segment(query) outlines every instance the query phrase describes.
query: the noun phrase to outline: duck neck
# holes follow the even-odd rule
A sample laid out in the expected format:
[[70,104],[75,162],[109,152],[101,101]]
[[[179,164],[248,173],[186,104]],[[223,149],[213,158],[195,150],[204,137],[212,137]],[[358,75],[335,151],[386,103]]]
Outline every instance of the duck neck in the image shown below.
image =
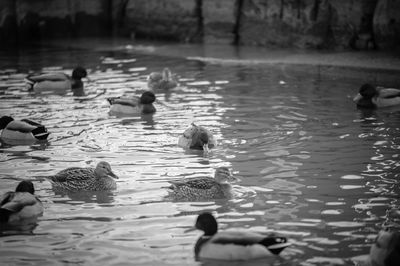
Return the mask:
[[85,95],[83,87],[83,83],[81,79],[79,79],[73,78],[71,84],[71,88],[74,96],[83,96]]

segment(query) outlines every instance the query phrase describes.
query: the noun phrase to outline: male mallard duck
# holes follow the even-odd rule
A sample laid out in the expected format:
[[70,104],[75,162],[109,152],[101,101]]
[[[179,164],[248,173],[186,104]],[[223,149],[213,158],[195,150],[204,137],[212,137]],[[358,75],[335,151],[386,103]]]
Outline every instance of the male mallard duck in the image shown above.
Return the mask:
[[216,219],[211,213],[206,212],[199,215],[194,228],[204,231],[204,235],[199,238],[195,245],[195,255],[196,259],[208,259],[231,260],[247,260],[268,257],[273,254],[278,255],[282,250],[290,245],[285,237],[267,236],[255,232],[241,231],[230,231],[218,232],[218,225]]
[[42,215],[43,211],[43,205],[41,201],[34,195],[34,187],[32,182],[28,181],[21,181],[16,188],[15,192],[8,192],[3,195],[0,199],[0,221],[4,223],[13,224],[18,224],[26,222],[31,222],[41,215]]
[[111,190],[116,189],[116,183],[114,179],[118,179],[118,177],[112,172],[110,164],[106,162],[102,161],[97,164],[96,168],[84,168],[76,167],[68,168],[59,172],[55,175],[50,178],[52,185],[55,190],[63,190],[72,192],[83,191],[100,191]]
[[83,88],[83,83],[81,79],[87,76],[87,71],[82,67],[76,67],[72,72],[72,76],[69,76],[64,73],[53,72],[49,73],[44,73],[28,75],[26,78],[27,87],[31,90],[38,92],[51,92],[59,94],[64,94],[71,90],[72,90],[74,96],[81,96],[85,95]]
[[378,234],[374,244],[371,247],[369,257],[372,266],[395,266],[400,265],[400,232],[393,232],[381,230]]
[[153,72],[148,76],[147,80],[148,86],[150,89],[157,90],[166,90],[170,89],[175,88],[178,84],[176,77],[172,75],[170,70],[168,69],[170,68],[164,68],[163,72],[161,73],[157,72]]
[[19,120],[15,120],[9,116],[4,116],[0,118],[0,129],[2,129],[1,138],[3,139],[10,140],[29,141],[42,140],[46,140],[49,134],[46,128],[42,125],[36,122],[27,119]]
[[230,182],[237,180],[231,174],[231,173],[227,167],[220,167],[216,169],[214,178],[208,177],[199,177],[187,178],[182,180],[170,181],[171,185],[169,189],[173,191],[169,193],[173,198],[178,199],[190,200],[207,199],[211,199],[230,198],[232,195],[231,189],[232,189]]
[[377,87],[370,84],[363,84],[360,88],[358,94],[352,99],[357,105],[359,107],[368,108],[387,107],[391,106],[400,105],[400,89],[390,88]]
[[201,126],[195,125],[193,122],[190,127],[184,131],[182,135],[179,137],[178,142],[178,146],[185,148],[201,150],[209,151],[207,150],[214,147],[217,145],[216,140],[213,136],[210,131]]
[[110,113],[131,114],[138,114],[142,113],[147,114],[157,112],[153,104],[156,98],[153,92],[146,91],[139,97],[113,97],[107,99],[110,104]]

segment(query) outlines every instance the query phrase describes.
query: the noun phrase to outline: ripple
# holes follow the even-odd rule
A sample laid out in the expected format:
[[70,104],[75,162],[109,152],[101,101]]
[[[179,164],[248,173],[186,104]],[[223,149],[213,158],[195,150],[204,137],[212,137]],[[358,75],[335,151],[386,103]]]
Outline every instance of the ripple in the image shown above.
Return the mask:
[[[170,56],[171,45],[163,46],[167,56],[154,54],[157,49],[154,45],[126,44],[113,46],[90,42],[87,49],[33,49],[29,53],[22,51],[18,57],[2,53],[0,76],[1,113],[19,118],[30,118],[44,123],[51,133],[47,143],[0,143],[0,193],[8,192],[22,179],[33,180],[37,194],[45,205],[45,213],[34,227],[24,231],[10,231],[3,235],[2,262],[11,265],[38,264],[42,265],[87,264],[121,265],[130,261],[145,265],[152,264],[194,265],[193,246],[200,233],[184,231],[193,227],[198,213],[210,211],[218,216],[221,230],[239,228],[286,235],[293,245],[282,254],[283,260],[273,260],[273,265],[298,265],[345,264],[344,260],[368,252],[369,244],[383,223],[398,226],[396,215],[398,188],[398,117],[391,111],[375,110],[371,113],[355,109],[351,101],[343,101],[349,94],[349,88],[354,88],[372,74],[361,70],[345,70],[358,73],[350,79],[344,78],[340,69],[323,69],[319,66],[299,66],[267,64],[248,64],[242,61],[194,60]],[[167,199],[168,180],[199,176],[213,176],[214,168],[227,165],[240,180],[233,185],[234,198],[227,200],[205,200],[201,202],[180,202]],[[109,193],[55,193],[46,177],[68,167],[89,167],[101,160],[108,160],[119,177],[116,190]],[[172,91],[156,92],[156,113],[150,116],[136,114],[120,117],[110,115],[107,98],[124,94],[138,95],[147,88],[146,76],[165,67],[173,67],[173,72],[179,75],[180,86]],[[84,81],[88,97],[38,95],[26,92],[23,79],[29,73],[36,71],[64,71],[69,74],[78,61],[87,65],[90,79]],[[193,122],[206,126],[218,139],[218,145],[206,156],[200,151],[189,151],[177,147],[177,137]]]

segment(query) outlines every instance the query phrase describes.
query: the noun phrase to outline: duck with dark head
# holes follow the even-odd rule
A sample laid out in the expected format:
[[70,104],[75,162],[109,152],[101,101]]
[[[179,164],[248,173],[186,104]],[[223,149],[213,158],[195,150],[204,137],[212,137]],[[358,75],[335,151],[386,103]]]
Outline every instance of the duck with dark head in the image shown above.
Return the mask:
[[71,90],[74,96],[85,96],[84,85],[81,79],[87,77],[87,72],[85,68],[79,66],[74,68],[71,76],[61,72],[54,72],[34,74],[28,75],[25,80],[29,91],[33,91],[39,93],[46,93],[65,94]]
[[400,89],[392,88],[387,88],[371,85],[373,84],[366,83],[361,86],[357,95],[352,99],[357,105],[357,107],[364,108],[378,108],[394,106],[400,106]]

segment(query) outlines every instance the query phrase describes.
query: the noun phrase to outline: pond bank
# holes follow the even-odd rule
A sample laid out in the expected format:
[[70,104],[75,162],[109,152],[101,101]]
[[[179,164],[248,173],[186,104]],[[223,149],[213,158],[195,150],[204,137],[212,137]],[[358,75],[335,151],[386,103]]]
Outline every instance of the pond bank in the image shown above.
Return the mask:
[[[317,71],[322,76],[326,75],[339,77],[343,76],[350,77],[361,78],[365,77],[366,81],[386,86],[391,86],[400,87],[400,81],[397,79],[400,71],[400,55],[392,53],[374,51],[362,52],[332,52],[326,51],[322,52],[297,49],[271,49],[263,47],[238,46],[223,44],[186,44],[166,42],[158,42],[134,41],[129,39],[119,38],[107,39],[109,38],[88,38],[76,40],[55,40],[42,43],[37,45],[47,47],[52,47],[58,49],[83,49],[103,51],[111,51],[132,54],[144,54],[171,57],[177,57],[206,62],[210,64],[239,65],[250,65],[265,64],[277,67],[284,67],[288,70],[292,67],[299,71],[298,65],[304,66],[302,69],[305,73]],[[175,66],[168,66],[173,69]]]

